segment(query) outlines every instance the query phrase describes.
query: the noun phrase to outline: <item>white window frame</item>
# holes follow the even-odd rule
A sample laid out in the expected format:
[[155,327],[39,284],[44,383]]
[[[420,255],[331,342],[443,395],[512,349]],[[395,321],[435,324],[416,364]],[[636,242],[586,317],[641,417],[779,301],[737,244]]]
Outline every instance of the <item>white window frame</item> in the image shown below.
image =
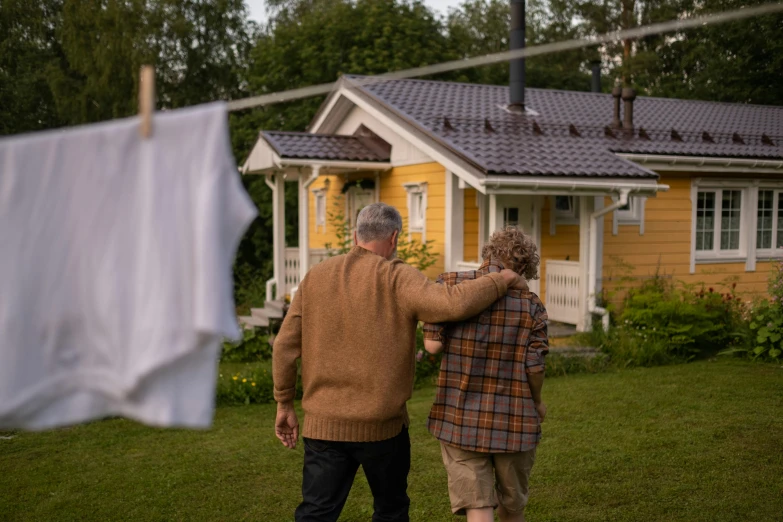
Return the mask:
[[[779,184],[775,185],[765,183],[758,186],[754,193],[754,213],[752,220],[754,224],[753,231],[755,246],[756,259],[770,259],[783,257],[783,244],[777,244],[777,232],[779,227],[783,227],[783,222],[779,222],[779,211],[781,210],[780,197],[783,193],[783,186]],[[759,226],[758,208],[759,194],[762,191],[773,191],[772,224],[772,244],[771,248],[760,248],[757,243],[757,237]]]
[[[754,226],[751,234],[749,217],[753,212],[755,224],[755,204],[751,203],[756,190],[751,190],[753,183],[750,181],[746,182],[697,179],[692,179],[691,188],[692,217],[691,222],[691,273],[695,273],[695,264],[730,262],[746,262],[746,270],[755,269],[747,263],[749,259],[748,252],[755,248],[755,239],[756,231]],[[722,194],[723,190],[735,190],[740,191],[740,205],[739,248],[735,250],[720,250],[720,227],[722,208]],[[716,192],[713,243],[713,249],[709,251],[696,251],[696,232],[698,196],[699,192]]]
[[[414,183],[404,183],[403,185],[407,194],[408,224],[408,233],[422,233],[422,241],[426,241],[426,224],[427,198],[428,186],[427,182],[418,182]],[[418,209],[418,217],[415,216]]]
[[347,190],[346,207],[346,211],[351,229],[354,230],[356,226],[355,219],[356,214],[355,210],[357,205],[356,202],[356,198],[358,194],[371,195],[373,203],[375,200],[375,194],[374,189],[366,189],[356,186],[352,186]]
[[[579,225],[579,209],[581,197],[573,196],[550,196],[550,235],[556,235],[556,225]],[[557,197],[567,197],[571,202],[571,209],[567,211],[558,210],[556,205]]]
[[312,190],[314,196],[315,220],[315,225],[316,233],[320,232],[325,233],[326,231],[326,188],[319,188]]
[[[629,197],[628,203],[629,209],[618,209],[613,212],[613,224],[612,235],[618,235],[620,225],[626,225],[639,226],[639,235],[644,235],[644,221],[646,201],[647,197]],[[618,201],[618,197],[613,195],[613,201]]]
[[[517,207],[507,207],[503,206],[503,227],[504,229],[509,226],[519,227],[520,219],[519,221],[521,208]],[[508,218],[508,214],[511,209],[516,210],[517,214],[517,220],[514,222],[509,222]]]

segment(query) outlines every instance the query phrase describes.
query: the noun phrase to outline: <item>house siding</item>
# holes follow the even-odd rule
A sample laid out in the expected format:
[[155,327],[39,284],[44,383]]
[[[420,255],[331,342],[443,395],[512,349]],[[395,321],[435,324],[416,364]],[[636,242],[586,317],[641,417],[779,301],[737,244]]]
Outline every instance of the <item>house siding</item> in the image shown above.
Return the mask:
[[[656,274],[690,285],[705,285],[718,291],[725,290],[735,281],[737,295],[749,300],[766,294],[766,283],[772,262],[758,260],[755,272],[746,272],[744,262],[722,263],[697,263],[695,273],[690,275],[691,229],[692,225],[691,176],[686,174],[668,174],[661,177],[660,183],[670,185],[670,190],[646,201],[644,235],[640,235],[639,225],[619,225],[617,235],[612,235],[612,214],[606,215],[604,223],[604,241],[602,286],[617,302],[622,298],[622,289],[640,284],[644,280]],[[755,217],[752,221],[751,233],[755,233]],[[612,202],[607,198],[604,204],[608,205]]]
[[464,201],[463,205],[464,213],[463,248],[463,260],[471,262],[479,262],[479,210],[476,204],[476,197],[477,191],[469,187],[463,191],[464,195]]
[[[308,217],[309,225],[309,245],[311,249],[324,249],[329,242],[334,249],[337,241],[336,230],[336,226],[329,218],[329,214],[339,209],[335,207],[342,204],[339,208],[344,214],[345,210],[344,197],[341,197],[341,191],[344,185],[344,181],[342,177],[337,175],[321,175],[311,185],[308,190],[308,199],[309,213]],[[313,190],[324,188],[327,184],[328,179],[328,188],[326,192],[325,204],[326,208],[326,228],[320,227],[316,231],[316,205]]]
[[541,261],[539,270],[540,282],[540,298],[546,303],[546,260],[566,260],[579,262],[580,243],[579,225],[571,224],[556,225],[556,235],[550,235],[551,220],[553,219],[551,203],[551,198],[545,196],[541,212],[541,241],[539,247],[539,253]]
[[[445,167],[435,162],[396,167],[381,175],[380,190],[380,201],[396,207],[400,212],[406,225],[408,221],[407,193],[403,184],[427,182],[427,199],[425,237],[428,242],[432,241],[432,250],[437,256],[435,265],[426,270],[425,274],[431,278],[435,278],[444,271],[445,207],[445,180],[446,172]],[[421,240],[421,233],[412,233],[411,238]]]

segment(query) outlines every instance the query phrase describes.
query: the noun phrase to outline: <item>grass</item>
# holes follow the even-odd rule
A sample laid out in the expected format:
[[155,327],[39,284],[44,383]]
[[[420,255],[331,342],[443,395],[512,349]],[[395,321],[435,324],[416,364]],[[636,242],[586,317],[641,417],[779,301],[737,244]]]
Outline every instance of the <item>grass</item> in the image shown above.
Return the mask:
[[[529,521],[783,521],[783,367],[721,360],[692,364],[551,379],[544,386],[549,413],[531,482],[531,498],[527,513]],[[213,429],[205,432],[151,429],[126,420],[112,420],[43,433],[16,433],[0,440],[0,520],[190,520],[291,520],[299,498],[303,450],[285,450],[273,436],[274,405],[218,408]],[[412,418],[413,462],[410,477],[411,519],[415,521],[450,521],[445,475],[437,443],[423,426],[434,391],[430,388],[417,391],[409,404]],[[356,480],[341,520],[366,522],[371,516],[371,494],[362,476]]]

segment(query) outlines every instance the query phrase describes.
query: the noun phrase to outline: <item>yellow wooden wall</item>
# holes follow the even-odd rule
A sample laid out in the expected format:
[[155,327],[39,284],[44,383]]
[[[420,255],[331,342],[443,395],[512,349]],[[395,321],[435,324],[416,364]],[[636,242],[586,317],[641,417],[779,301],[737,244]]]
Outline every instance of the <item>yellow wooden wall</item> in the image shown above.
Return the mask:
[[[771,262],[759,261],[755,272],[745,272],[745,263],[696,263],[696,274],[690,274],[690,251],[692,211],[690,197],[691,176],[684,174],[668,174],[660,178],[660,183],[669,185],[671,189],[646,200],[644,235],[639,235],[639,225],[620,225],[616,236],[612,234],[612,214],[607,215],[604,222],[603,287],[609,290],[615,290],[617,301],[621,298],[623,288],[639,284],[657,272],[667,277],[689,284],[704,284],[718,291],[736,281],[736,292],[747,300],[766,293],[766,280],[771,267]],[[622,281],[622,277],[630,277],[630,281]],[[607,197],[606,206],[612,202]]]
[[[402,184],[407,183],[416,183],[427,182],[426,237],[426,241],[433,241],[432,248],[437,257],[437,262],[424,273],[433,279],[444,271],[445,205],[445,167],[435,162],[408,166],[396,167],[387,172],[381,174],[380,193],[380,200],[397,208],[400,212],[406,225],[408,220],[407,193]],[[412,238],[421,239],[421,233],[413,233]]]
[[[309,241],[311,249],[321,249],[325,248],[326,243],[332,243],[332,248],[336,248],[335,244],[337,240],[335,233],[336,228],[328,217],[329,213],[336,211],[338,205],[341,212],[345,213],[345,196],[341,196],[341,191],[344,184],[344,178],[338,175],[322,175],[317,178],[308,189],[309,215]],[[311,191],[325,187],[328,185],[325,202],[327,215],[326,220],[326,229],[320,227],[316,232],[316,219],[315,196]],[[375,177],[373,172],[369,177]],[[295,187],[297,186],[292,184],[290,186]]]
[[479,210],[476,204],[476,190],[471,188],[464,189],[464,200],[463,204],[464,214],[463,247],[463,261],[479,262]]
[[545,197],[541,213],[541,226],[539,252],[541,262],[539,270],[540,282],[540,298],[545,301],[546,285],[546,259],[557,260],[579,261],[579,226],[575,224],[563,225],[556,225],[556,235],[550,235],[550,230],[552,215],[551,201],[550,197]]

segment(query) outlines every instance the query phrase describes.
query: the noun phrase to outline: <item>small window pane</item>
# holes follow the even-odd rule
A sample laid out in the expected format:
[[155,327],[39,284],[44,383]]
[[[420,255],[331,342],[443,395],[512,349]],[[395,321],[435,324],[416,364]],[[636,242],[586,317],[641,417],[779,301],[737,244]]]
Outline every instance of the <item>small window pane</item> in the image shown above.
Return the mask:
[[565,213],[569,213],[573,212],[573,197],[569,196],[555,196],[555,207],[558,212]]
[[519,208],[504,208],[504,226],[518,226],[519,222]]
[[774,196],[774,191],[770,190],[760,190],[758,197],[757,230],[757,248],[762,249],[767,249],[772,248],[772,234],[773,218]]
[[740,241],[741,194],[740,190],[724,190],[722,194],[721,225],[721,237],[720,250],[738,250]]
[[697,202],[696,242],[696,250],[712,250],[714,242],[714,226],[715,204],[715,192],[699,192]]

